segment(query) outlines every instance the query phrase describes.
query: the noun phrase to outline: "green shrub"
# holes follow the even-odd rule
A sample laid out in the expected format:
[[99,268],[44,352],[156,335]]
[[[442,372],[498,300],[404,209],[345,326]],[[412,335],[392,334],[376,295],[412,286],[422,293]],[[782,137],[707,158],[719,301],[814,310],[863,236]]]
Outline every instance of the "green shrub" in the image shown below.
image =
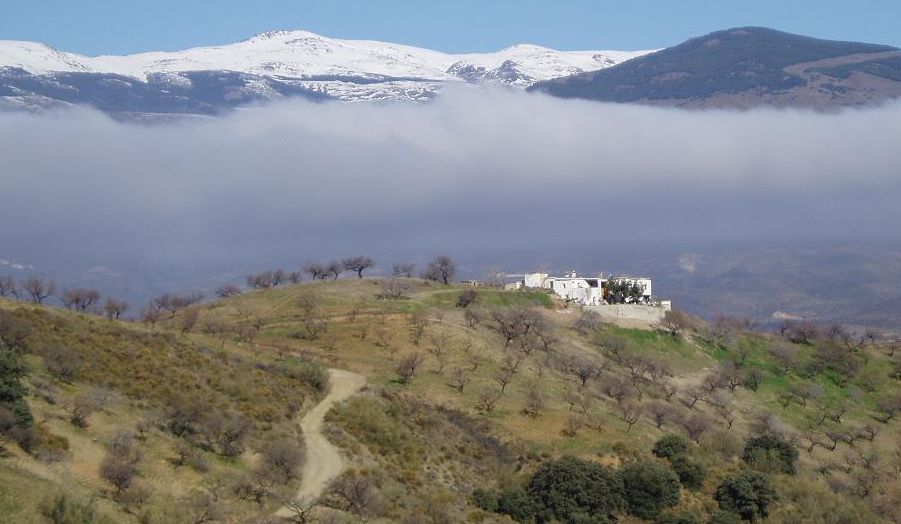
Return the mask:
[[536,513],[536,504],[534,500],[528,493],[523,490],[518,488],[504,490],[500,492],[497,497],[497,513],[508,515],[517,522],[532,522]]
[[741,518],[737,514],[727,511],[719,510],[714,512],[708,520],[706,524],[740,524]]
[[657,517],[663,509],[674,506],[680,501],[680,485],[678,476],[671,470],[656,462],[641,462],[625,466],[620,473],[623,483],[623,495],[628,507],[629,513],[642,518],[648,519]]
[[685,456],[676,456],[670,460],[672,469],[677,475],[682,486],[688,489],[697,490],[701,488],[707,475],[707,471],[704,466],[692,460]]
[[700,524],[700,519],[695,513],[687,512],[682,512],[680,513],[666,513],[662,514],[655,520],[655,524]]
[[599,465],[572,457],[565,457],[559,460],[545,463],[536,472],[528,484],[527,491],[536,502],[539,521],[550,521],[555,519],[565,522],[603,522],[615,520],[614,514],[624,508],[622,478],[611,470]]
[[754,471],[744,471],[726,479],[720,484],[715,493],[714,498],[719,504],[720,509],[739,515],[743,520],[755,521],[759,518],[768,516],[770,505],[778,500],[778,496],[771,486],[768,479],[764,474]]
[[742,459],[748,464],[762,470],[790,474],[796,474],[796,463],[799,454],[798,450],[791,444],[776,434],[765,434],[748,439],[743,452]]
[[494,492],[480,488],[473,491],[471,498],[472,501],[475,506],[483,510],[490,512],[497,512],[498,506],[498,497]]
[[26,428],[31,426],[33,422],[33,417],[25,401],[26,389],[21,381],[27,374],[27,368],[19,353],[7,347],[4,342],[0,339],[0,408],[4,408],[15,417],[15,426]]
[[95,524],[103,521],[97,514],[93,507],[93,502],[79,500],[63,492],[60,492],[49,497],[42,503],[40,508],[41,514],[50,522],[54,524]]
[[655,442],[653,449],[653,453],[659,457],[668,459],[685,454],[688,449],[688,441],[680,435],[670,434],[662,437]]

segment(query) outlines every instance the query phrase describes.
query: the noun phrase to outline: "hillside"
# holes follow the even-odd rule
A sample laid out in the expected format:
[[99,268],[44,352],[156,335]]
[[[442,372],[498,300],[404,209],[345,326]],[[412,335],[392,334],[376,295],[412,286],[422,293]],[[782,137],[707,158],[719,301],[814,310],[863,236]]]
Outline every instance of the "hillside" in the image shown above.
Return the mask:
[[681,107],[727,107],[747,108],[759,106],[824,108],[873,104],[901,96],[901,51],[890,46],[822,40],[758,27],[744,27],[711,33],[603,71],[589,72],[538,83],[530,89],[561,97],[624,103],[628,102]]
[[[325,435],[343,451],[349,469],[321,496],[318,507],[295,522],[510,522],[508,515],[526,523],[552,514],[564,521],[585,510],[597,521],[643,522],[679,512],[687,523],[734,517],[718,511],[717,494],[728,479],[760,474],[776,495],[764,509],[771,522],[889,522],[898,520],[899,425],[894,416],[901,411],[900,352],[879,338],[861,339],[840,328],[814,333],[803,323],[787,324],[781,334],[753,332],[740,320],[725,318],[709,324],[675,313],[665,325],[636,329],[603,324],[540,293],[441,285],[421,280],[351,279],[262,289],[176,310],[150,325],[111,321],[66,310],[0,301],[0,335],[8,355],[16,353],[28,364],[26,399],[35,419],[31,441],[7,429],[6,456],[0,459],[0,513],[17,515],[18,521],[38,523],[61,496],[116,522],[197,522],[195,510],[215,507],[217,522],[260,522],[290,498],[301,481],[296,471],[283,482],[272,482],[260,469],[272,441],[298,440],[298,421],[324,393],[323,368],[347,370],[365,376],[367,387],[327,413]],[[585,500],[544,500],[542,482],[565,483],[567,468],[582,468],[623,492],[584,510]],[[119,449],[113,435],[123,428],[132,432],[131,449],[138,450],[136,485],[119,491],[98,474],[101,462]],[[228,424],[206,422],[184,397],[204,400],[202,411],[222,413],[217,419],[244,421],[239,450],[229,449]],[[72,408],[83,394],[97,399],[100,387],[105,404],[88,416],[86,428],[72,424]],[[651,453],[656,441],[668,434],[680,435],[685,448],[664,459]],[[638,495],[674,469],[680,478],[661,487],[662,508]],[[588,462],[555,461],[568,455]],[[32,444],[28,455],[15,440]],[[304,462],[296,456],[278,464]]]

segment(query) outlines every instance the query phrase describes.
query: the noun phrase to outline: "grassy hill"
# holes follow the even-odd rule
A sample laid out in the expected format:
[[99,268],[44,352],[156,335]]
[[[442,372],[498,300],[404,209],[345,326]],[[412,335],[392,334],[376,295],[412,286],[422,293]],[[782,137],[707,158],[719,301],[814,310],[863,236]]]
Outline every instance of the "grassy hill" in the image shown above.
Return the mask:
[[[769,522],[896,522],[901,451],[896,413],[901,412],[900,352],[879,339],[861,341],[840,329],[813,336],[800,324],[786,326],[784,335],[753,332],[734,318],[708,324],[684,315],[674,315],[668,329],[635,329],[606,324],[539,293],[476,288],[452,287],[414,280],[402,281],[400,297],[386,298],[384,280],[350,279],[259,290],[178,310],[153,326],[111,321],[67,311],[9,302],[0,302],[0,338],[27,362],[27,401],[35,420],[25,453],[12,436],[4,439],[5,457],[0,460],[0,514],[16,511],[23,521],[46,522],[61,501],[111,521],[192,522],[212,507],[216,522],[258,522],[269,517],[297,489],[297,472],[277,482],[270,478],[274,442],[298,441],[297,419],[324,393],[324,367],[352,370],[368,378],[366,390],[327,414],[327,437],[343,449],[350,467],[323,497],[314,518],[326,522],[509,522],[511,511],[539,503],[529,491],[560,457],[574,456],[606,472],[626,472],[649,467],[668,471],[687,461],[706,471],[700,480],[676,490],[678,502],[662,514],[684,513],[682,522],[705,522],[718,513],[716,493],[725,480],[748,471],[762,471],[778,497],[769,507]],[[121,431],[130,432],[130,453],[138,456],[133,485],[119,491],[101,471],[103,462],[120,456]],[[786,473],[776,448],[745,447],[749,437],[769,435],[800,454]],[[653,455],[654,442],[672,433],[689,443],[680,462]],[[94,403],[85,428],[73,423],[73,408],[88,400]],[[621,522],[640,522],[633,500],[613,512]]]
[[[536,84],[532,89],[567,98],[578,98],[614,102],[641,102],[683,105],[702,105],[706,102],[717,101],[721,104],[835,106],[877,101],[862,85],[846,82],[854,71],[883,80],[869,86],[873,92],[882,91],[882,99],[898,96],[898,57],[893,47],[880,45],[822,40],[759,27],[744,27],[715,32],[601,71],[590,72]],[[804,74],[805,70],[789,71],[790,66],[856,55],[870,55],[874,61],[866,57],[818,67],[813,70],[828,77],[827,81],[814,82]]]

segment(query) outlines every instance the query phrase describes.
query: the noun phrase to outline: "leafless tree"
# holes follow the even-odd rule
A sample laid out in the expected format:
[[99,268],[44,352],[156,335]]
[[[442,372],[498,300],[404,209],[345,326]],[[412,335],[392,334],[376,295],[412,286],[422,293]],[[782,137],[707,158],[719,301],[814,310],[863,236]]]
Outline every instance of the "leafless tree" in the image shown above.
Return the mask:
[[232,284],[226,284],[217,288],[215,292],[217,296],[221,298],[225,298],[239,295],[241,293],[241,289],[239,286]]
[[382,281],[381,286],[381,292],[378,298],[389,299],[398,299],[406,297],[412,288],[412,284],[408,281],[398,277],[391,277]]
[[196,308],[191,308],[184,311],[178,320],[179,328],[183,335],[192,331],[196,325],[199,317],[199,310]]
[[452,258],[448,256],[438,256],[428,264],[422,275],[423,279],[444,283],[442,284],[447,285],[452,281],[456,274],[456,264]]
[[426,332],[429,320],[427,311],[420,309],[415,309],[408,315],[408,324],[410,340],[413,343],[418,346]]
[[682,401],[689,409],[693,409],[698,402],[704,398],[705,394],[704,390],[700,388],[696,387],[691,387],[684,391],[682,397]]
[[60,297],[63,304],[67,308],[85,312],[90,307],[100,300],[100,293],[96,290],[84,288],[70,289],[64,290]]
[[22,288],[29,296],[34,304],[41,304],[55,292],[55,283],[51,280],[45,280],[35,277],[30,277],[22,284]]
[[334,281],[338,280],[340,274],[344,272],[344,268],[343,264],[339,261],[330,261],[326,266],[327,274],[331,276]]
[[155,327],[157,323],[161,318],[161,312],[152,302],[142,310],[140,316],[141,321],[151,326],[151,327]]
[[710,420],[705,414],[695,412],[685,417],[681,420],[681,424],[691,439],[697,443],[699,443],[701,438],[710,428]]
[[363,256],[357,256],[359,257],[347,258],[342,261],[343,268],[349,271],[357,272],[358,278],[362,279],[364,271],[375,266],[374,262],[371,258]]
[[470,329],[476,329],[477,325],[482,321],[483,315],[482,311],[479,309],[474,307],[466,308],[463,314],[464,319]]
[[398,380],[401,384],[406,385],[412,380],[424,359],[420,353],[411,353],[402,359],[396,368],[396,372],[398,376]]
[[99,410],[100,406],[96,398],[89,394],[80,394],[73,399],[69,409],[69,420],[72,425],[78,428],[84,428],[88,427],[88,418]]
[[526,405],[524,409],[524,413],[531,418],[535,418],[539,417],[546,402],[546,397],[538,384],[532,383],[527,392],[526,401]]
[[585,387],[591,379],[597,376],[600,372],[601,366],[595,361],[587,357],[577,357],[572,360],[569,366],[569,372],[574,375],[582,387]]
[[651,402],[647,407],[648,414],[654,422],[656,428],[660,429],[665,424],[676,419],[676,411],[672,404],[661,402]]
[[792,342],[798,344],[808,344],[817,337],[817,326],[812,322],[808,321],[786,320],[778,328],[779,333]]
[[683,332],[692,328],[695,323],[687,313],[677,309],[673,309],[665,313],[664,318],[658,323],[658,329],[670,335],[675,338],[682,334]]
[[12,277],[8,276],[0,277],[0,297],[9,298],[19,298],[19,291],[17,286],[15,282]]
[[679,388],[674,383],[664,380],[658,383],[660,390],[663,395],[664,399],[669,403],[675,395],[679,392]]
[[300,466],[304,459],[304,449],[297,439],[281,438],[266,443],[261,449],[262,463],[268,470],[278,477],[281,481],[286,483],[298,476]]
[[192,524],[204,524],[221,520],[225,513],[222,501],[216,497],[205,491],[198,490],[194,492],[183,501],[184,513],[188,518],[188,522]]
[[580,315],[578,319],[574,322],[573,327],[574,330],[581,335],[587,336],[596,331],[603,325],[600,315],[592,311],[584,310]]
[[118,320],[130,308],[127,302],[108,297],[104,305],[104,313],[109,320]]
[[100,476],[114,487],[116,498],[121,497],[132,484],[137,471],[136,466],[140,459],[139,451],[134,445],[133,435],[127,432],[118,432],[111,440],[107,447],[107,453],[100,466]]
[[273,271],[265,271],[260,273],[248,275],[246,278],[247,285],[252,289],[268,289],[277,285],[277,279]]
[[376,488],[376,484],[372,478],[358,473],[349,473],[344,475],[335,482],[334,489],[335,494],[339,496],[344,503],[344,509],[353,514],[365,517],[371,515],[377,509],[378,501],[378,492]]
[[798,361],[798,352],[797,348],[784,342],[775,342],[770,350],[770,353],[779,364],[783,374],[788,374],[790,370],[796,366]]
[[329,266],[321,263],[308,263],[304,268],[304,272],[309,274],[312,280],[324,280],[328,277],[329,273]]
[[884,424],[886,424],[895,418],[900,411],[901,413],[901,395],[896,395],[881,399],[876,401],[876,419]]
[[500,385],[500,393],[504,394],[506,388],[513,379],[516,372],[511,366],[504,365],[499,367],[492,376],[492,379]]
[[640,419],[644,408],[640,402],[624,402],[619,404],[620,415],[620,419],[628,425],[627,432],[630,432],[632,428]]
[[436,371],[439,374],[443,373],[444,367],[446,366],[448,359],[448,353],[451,342],[451,338],[447,333],[440,331],[433,333],[428,337],[429,341],[428,351],[433,355],[438,363],[438,367]]
[[463,368],[453,368],[450,375],[450,385],[455,389],[462,393],[465,387],[471,381],[470,371]]
[[392,271],[392,275],[397,278],[412,278],[414,273],[415,268],[414,264],[393,264]]
[[576,437],[585,424],[585,416],[574,413],[568,413],[562,432],[562,434],[567,437]]
[[490,389],[485,389],[480,395],[477,404],[477,409],[483,412],[488,413],[492,412],[501,396],[499,392],[488,390]]
[[302,276],[301,272],[297,271],[292,271],[287,273],[286,277],[288,281],[292,284],[298,284],[302,282]]
[[630,382],[613,376],[608,376],[601,383],[601,390],[604,394],[620,403],[632,397],[634,390],[631,386]]

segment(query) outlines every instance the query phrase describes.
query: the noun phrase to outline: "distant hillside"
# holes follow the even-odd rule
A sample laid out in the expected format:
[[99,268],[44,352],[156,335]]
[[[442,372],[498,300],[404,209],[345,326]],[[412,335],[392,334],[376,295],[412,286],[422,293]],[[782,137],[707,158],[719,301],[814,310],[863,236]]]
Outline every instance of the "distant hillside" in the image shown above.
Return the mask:
[[891,46],[822,40],[758,27],[745,27],[716,32],[606,69],[538,83],[530,89],[561,97],[625,103],[631,102],[690,107],[735,107],[744,108],[760,106],[823,108],[872,104],[901,96],[901,51]]

